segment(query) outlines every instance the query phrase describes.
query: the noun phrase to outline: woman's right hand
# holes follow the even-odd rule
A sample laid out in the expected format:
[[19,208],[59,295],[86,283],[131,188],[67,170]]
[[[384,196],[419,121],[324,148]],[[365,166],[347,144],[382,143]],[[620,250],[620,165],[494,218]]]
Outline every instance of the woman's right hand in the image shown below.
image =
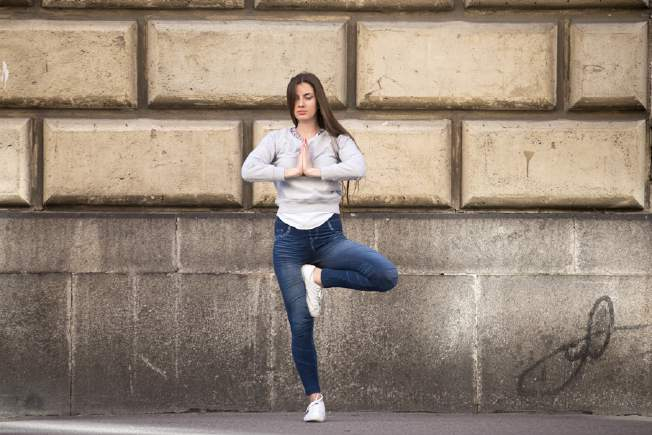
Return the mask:
[[286,168],[284,174],[284,178],[291,178],[300,176],[304,175],[304,168],[303,164],[305,151],[305,147],[302,146],[297,161],[297,166],[293,168]]

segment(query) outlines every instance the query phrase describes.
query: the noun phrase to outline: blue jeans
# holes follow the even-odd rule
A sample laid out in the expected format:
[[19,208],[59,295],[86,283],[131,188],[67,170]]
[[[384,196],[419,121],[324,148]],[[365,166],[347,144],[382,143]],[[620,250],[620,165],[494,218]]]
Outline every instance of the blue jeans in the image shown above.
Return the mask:
[[280,287],[291,330],[292,340],[291,347],[293,359],[307,395],[320,391],[317,366],[317,357],[313,337],[313,318],[309,313],[306,301],[306,290],[300,269],[303,264],[312,264],[321,269],[321,279],[323,288],[340,287],[359,290],[385,292],[395,287],[398,281],[398,274],[395,265],[372,248],[347,239],[343,233],[340,217],[337,213],[319,227],[308,230],[301,230],[288,225],[277,217],[275,221],[275,238],[273,252],[273,261],[275,273]]

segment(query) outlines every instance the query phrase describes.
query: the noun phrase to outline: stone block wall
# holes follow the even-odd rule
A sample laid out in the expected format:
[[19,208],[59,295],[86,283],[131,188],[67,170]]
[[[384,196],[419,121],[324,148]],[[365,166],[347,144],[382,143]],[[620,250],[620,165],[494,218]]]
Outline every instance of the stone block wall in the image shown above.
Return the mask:
[[399,266],[399,286],[383,295],[328,288],[324,315],[315,324],[321,379],[330,409],[459,412],[546,411],[652,415],[652,241],[650,107],[652,35],[649,0],[404,0],[0,0],[0,350],[6,362],[0,370],[0,416],[175,412],[190,410],[301,410],[305,401],[289,350],[289,328],[271,264],[275,191],[271,183],[247,184],[240,179],[241,162],[269,130],[290,125],[284,96],[289,77],[305,69],[319,75],[336,115],[355,138],[369,166],[343,215],[346,236],[376,248]]

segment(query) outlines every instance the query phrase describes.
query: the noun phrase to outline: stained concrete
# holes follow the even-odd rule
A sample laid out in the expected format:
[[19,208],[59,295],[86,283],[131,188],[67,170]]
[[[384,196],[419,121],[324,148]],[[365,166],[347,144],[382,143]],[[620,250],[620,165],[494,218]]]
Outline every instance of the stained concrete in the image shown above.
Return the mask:
[[131,217],[118,218],[98,215],[86,217],[56,216],[48,216],[36,214],[22,214],[12,217],[0,215],[0,273],[19,272],[170,272],[175,270],[174,258],[175,254],[175,219],[163,216],[153,217],[143,216],[135,218]]
[[[399,285],[387,293],[369,293],[337,288],[325,290],[324,314],[316,320],[315,334],[322,387],[332,411],[357,410],[455,412],[533,410],[652,414],[649,329],[652,324],[650,274],[645,268],[650,252],[647,214],[530,214],[357,213],[344,215],[344,232],[349,238],[373,247],[398,265]],[[0,265],[11,296],[3,299],[0,319],[7,342],[19,357],[7,359],[0,375],[2,391],[12,391],[6,415],[177,412],[189,410],[228,411],[291,411],[302,408],[306,401],[290,353],[290,330],[271,262],[274,213],[217,213],[132,215],[81,213],[6,213],[0,220]],[[46,405],[35,408],[25,397],[33,393]],[[56,346],[33,365],[31,359],[50,346]],[[590,320],[595,336],[589,345],[585,337]],[[46,382],[38,377],[44,373],[55,377]],[[604,337],[611,330],[608,347]]]
[[70,387],[70,371],[69,366],[70,348],[68,326],[70,290],[71,284],[69,274],[45,274],[35,275],[13,274],[0,274],[0,353],[1,357],[0,372],[0,417],[20,415],[66,415],[69,411]]
[[544,276],[479,276],[478,322],[480,371],[478,381],[481,389],[480,410],[486,412],[498,411],[561,410],[589,411],[608,414],[627,413],[652,414],[652,342],[649,338],[652,332],[652,276]]

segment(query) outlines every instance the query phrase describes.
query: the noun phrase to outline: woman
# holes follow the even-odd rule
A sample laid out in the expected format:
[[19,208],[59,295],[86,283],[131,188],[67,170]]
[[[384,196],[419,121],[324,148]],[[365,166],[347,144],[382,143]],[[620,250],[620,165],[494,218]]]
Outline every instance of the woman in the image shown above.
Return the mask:
[[292,78],[287,86],[287,104],[294,127],[277,130],[267,134],[244,161],[241,172],[245,181],[273,181],[277,191],[277,212],[273,253],[274,270],[281,290],[292,336],[292,356],[309,402],[303,421],[325,421],[325,407],[318,380],[317,359],[313,338],[313,317],[317,317],[321,311],[322,288],[339,287],[370,291],[387,291],[396,286],[398,279],[397,270],[393,263],[371,248],[347,239],[343,233],[339,212],[339,204],[343,193],[339,183],[344,180],[358,180],[365,175],[365,161],[352,137],[335,118],[330,108],[321,83],[314,74],[303,72]]

